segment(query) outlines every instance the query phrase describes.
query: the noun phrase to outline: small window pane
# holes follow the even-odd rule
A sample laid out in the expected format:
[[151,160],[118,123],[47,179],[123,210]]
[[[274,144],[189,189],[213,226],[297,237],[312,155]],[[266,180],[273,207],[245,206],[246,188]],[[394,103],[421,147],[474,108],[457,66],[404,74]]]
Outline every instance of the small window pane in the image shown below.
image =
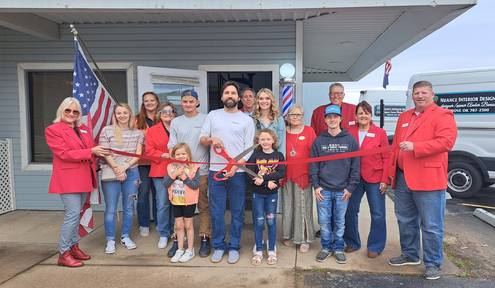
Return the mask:
[[[52,161],[52,155],[46,144],[44,136],[44,129],[51,124],[55,116],[57,107],[65,97],[72,96],[72,71],[31,71],[27,72],[29,101],[28,105],[29,109],[30,153],[30,162],[35,163],[48,163]],[[114,95],[112,95],[118,102],[127,102],[127,94],[126,71],[104,71],[103,74]]]
[[161,103],[165,102],[169,102],[176,106],[177,113],[177,117],[183,115],[183,111],[181,105],[180,96],[182,92],[186,90],[190,90],[194,89],[194,86],[185,84],[170,84],[154,83],[153,86],[155,92],[158,96]]

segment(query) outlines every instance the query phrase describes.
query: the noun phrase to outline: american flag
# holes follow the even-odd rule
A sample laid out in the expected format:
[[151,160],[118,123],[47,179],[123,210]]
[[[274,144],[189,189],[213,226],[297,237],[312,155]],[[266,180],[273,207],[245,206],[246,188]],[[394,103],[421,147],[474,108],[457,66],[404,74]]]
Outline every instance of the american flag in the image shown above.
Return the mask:
[[384,74],[383,78],[383,82],[382,86],[385,90],[389,82],[389,74],[392,68],[392,66],[391,59],[388,59],[385,64]]
[[282,109],[282,115],[285,116],[288,112],[289,108],[294,104],[294,86],[291,84],[287,84],[287,85],[283,87],[281,95]]
[[[75,39],[75,59],[73,77],[73,88],[72,92],[74,97],[78,99],[81,105],[83,118],[82,121],[86,123],[92,133],[94,142],[97,143],[101,131],[105,126],[110,124],[111,120],[111,112],[116,103],[94,73],[89,64],[76,36]],[[100,204],[100,199],[98,189],[95,189],[86,200],[82,209],[79,231],[79,236],[84,236],[93,230],[94,226],[91,204]]]

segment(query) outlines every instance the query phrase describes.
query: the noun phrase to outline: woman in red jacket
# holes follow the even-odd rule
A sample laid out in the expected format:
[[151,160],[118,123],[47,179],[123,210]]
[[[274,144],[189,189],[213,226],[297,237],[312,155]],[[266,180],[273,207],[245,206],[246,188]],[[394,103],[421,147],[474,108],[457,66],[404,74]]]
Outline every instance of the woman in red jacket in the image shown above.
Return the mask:
[[63,100],[57,110],[55,122],[45,129],[46,142],[53,155],[53,168],[49,188],[49,194],[59,194],[64,206],[64,221],[61,227],[60,239],[58,247],[60,253],[57,265],[72,267],[79,267],[83,265],[82,260],[89,260],[91,257],[78,248],[79,239],[78,230],[80,219],[80,212],[87,196],[96,187],[95,156],[109,156],[109,151],[100,146],[94,146],[91,132],[86,126],[79,123],[81,115],[81,106],[77,99],[69,97]]
[[[368,257],[373,258],[377,257],[384,250],[386,239],[385,197],[387,187],[387,177],[386,164],[389,156],[388,152],[361,157],[360,165],[361,182],[351,196],[346,213],[344,238],[346,245],[345,251],[349,253],[360,249],[361,245],[360,237],[358,229],[358,216],[360,204],[362,197],[366,193],[371,214],[371,226],[367,241]],[[385,131],[372,123],[372,108],[368,102],[362,101],[356,107],[356,115],[357,125],[352,126],[348,129],[358,142],[361,150],[372,150],[388,146],[388,139]]]
[[164,160],[170,158],[167,146],[169,138],[169,132],[170,124],[176,113],[175,107],[170,103],[165,102],[159,105],[157,116],[158,120],[156,124],[147,130],[145,141],[145,155],[157,158],[162,158],[163,160],[152,161],[151,164],[149,175],[151,177],[156,190],[156,203],[157,209],[156,226],[160,236],[157,244],[158,248],[163,249],[167,246],[168,240],[173,231],[171,208],[166,187],[164,186],[163,179],[167,172],[167,164]]

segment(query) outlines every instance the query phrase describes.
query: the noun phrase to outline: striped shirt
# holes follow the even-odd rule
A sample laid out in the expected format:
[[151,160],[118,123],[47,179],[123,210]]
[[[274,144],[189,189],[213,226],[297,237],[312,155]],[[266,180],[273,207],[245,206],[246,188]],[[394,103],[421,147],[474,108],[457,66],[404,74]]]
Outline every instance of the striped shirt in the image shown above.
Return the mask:
[[[104,127],[100,135],[99,140],[99,144],[104,147],[112,149],[131,153],[135,153],[137,148],[138,144],[143,144],[144,140],[144,135],[142,131],[137,129],[121,129],[121,141],[118,141],[115,136],[115,129],[113,125],[109,125]],[[115,163],[119,165],[123,164],[130,161],[131,157],[114,154],[112,154],[112,158]],[[102,169],[111,169],[106,162],[102,164]],[[136,167],[137,163],[130,167],[131,168]]]

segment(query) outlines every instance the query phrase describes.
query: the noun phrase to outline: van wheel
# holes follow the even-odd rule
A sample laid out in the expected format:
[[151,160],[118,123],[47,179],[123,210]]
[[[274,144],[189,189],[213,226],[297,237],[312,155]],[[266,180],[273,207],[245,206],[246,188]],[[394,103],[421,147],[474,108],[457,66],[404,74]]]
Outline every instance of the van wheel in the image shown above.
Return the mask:
[[483,181],[481,173],[472,165],[468,163],[462,162],[450,162],[448,166],[448,191],[453,197],[460,198],[468,198],[472,196],[480,190],[482,186]]

